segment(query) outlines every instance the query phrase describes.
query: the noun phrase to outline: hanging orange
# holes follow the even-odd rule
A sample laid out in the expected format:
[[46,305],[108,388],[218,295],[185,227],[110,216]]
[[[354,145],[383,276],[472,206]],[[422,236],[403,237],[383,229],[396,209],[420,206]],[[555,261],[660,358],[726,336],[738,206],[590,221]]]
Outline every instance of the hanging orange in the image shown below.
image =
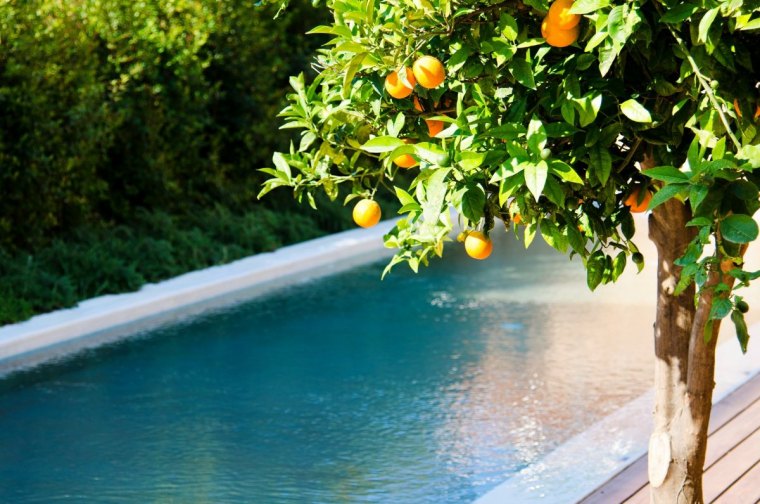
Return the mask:
[[440,60],[432,56],[427,55],[419,58],[413,63],[413,73],[418,83],[425,88],[431,89],[439,86],[445,79],[445,70],[443,65]]
[[581,16],[577,14],[573,14],[569,12],[573,5],[574,0],[555,0],[550,7],[546,19],[548,19],[552,25],[562,30],[568,30],[579,24]]
[[390,95],[394,98],[401,99],[405,98],[412,94],[413,88],[416,83],[414,73],[407,67],[406,75],[408,82],[412,87],[409,87],[400,77],[397,71],[392,72],[385,78],[385,88],[389,95]]

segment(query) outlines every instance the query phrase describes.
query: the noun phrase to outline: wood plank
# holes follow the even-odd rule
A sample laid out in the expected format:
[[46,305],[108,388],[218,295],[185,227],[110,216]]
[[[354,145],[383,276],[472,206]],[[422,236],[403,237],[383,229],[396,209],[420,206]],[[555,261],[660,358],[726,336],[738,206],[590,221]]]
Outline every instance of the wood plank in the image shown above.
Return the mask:
[[760,481],[760,462],[758,462],[736,482],[719,496],[716,500],[712,501],[715,504],[756,503],[760,501],[760,484],[757,483]]
[[[726,452],[732,448],[740,441],[751,434],[756,426],[755,418],[760,418],[760,373],[757,373],[744,384],[713,406],[709,430],[708,448],[705,467],[709,468]],[[583,499],[579,504],[602,504],[622,502],[629,504],[645,504],[649,502],[649,488],[647,480],[647,456],[645,455],[635,461]],[[735,425],[727,426],[735,420]]]
[[708,469],[725,454],[752,434],[760,425],[760,399],[756,401],[709,437],[705,462],[705,468]]
[[[706,502],[710,502],[718,497],[724,490],[730,486],[742,475],[754,466],[760,456],[760,428],[723,456],[711,467],[704,473],[703,482],[703,494]],[[760,423],[760,417],[757,422]]]
[[647,473],[647,457],[644,455],[636,460],[612,478],[602,486],[583,499],[579,504],[605,504],[622,502],[634,494],[646,484],[648,476]]

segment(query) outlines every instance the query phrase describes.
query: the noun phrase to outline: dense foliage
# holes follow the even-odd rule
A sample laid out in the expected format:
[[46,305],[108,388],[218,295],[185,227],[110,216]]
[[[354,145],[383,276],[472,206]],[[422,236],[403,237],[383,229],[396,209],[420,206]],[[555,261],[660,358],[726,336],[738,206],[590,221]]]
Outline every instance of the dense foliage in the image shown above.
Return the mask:
[[[313,31],[332,36],[318,60],[322,69],[317,79],[293,78],[286,126],[302,129],[302,141],[286,153],[276,155],[264,193],[281,186],[291,186],[298,200],[324,190],[328,195],[371,198],[383,186],[396,193],[406,216],[386,238],[386,244],[399,249],[391,265],[405,260],[414,270],[433,255],[441,255],[453,226],[448,209],[454,207],[467,228],[492,232],[496,216],[522,236],[527,247],[537,234],[556,249],[583,258],[590,288],[617,278],[631,258],[640,265],[643,259],[633,241],[632,209],[653,209],[674,197],[689,204],[696,236],[679,264],[683,269],[677,291],[694,284],[703,288],[709,273],[727,260],[732,274],[743,285],[760,274],[741,270],[743,246],[757,238],[758,228],[752,217],[758,207],[760,153],[758,124],[760,43],[760,1],[586,0],[567,2],[580,22],[564,40],[550,44],[541,27],[551,3],[546,0],[497,1],[407,0],[329,0],[334,21]],[[399,100],[388,95],[405,78],[412,84],[410,66],[424,54],[436,57],[445,64],[445,82],[438,87],[413,86],[414,95]],[[730,287],[721,283],[705,287],[715,294],[712,320],[732,315],[743,346],[747,338],[738,297],[729,298]],[[411,184],[397,175],[410,172],[394,162],[407,153],[420,162]],[[429,120],[444,121],[446,129],[431,137]],[[396,71],[399,78],[384,89],[385,77]]]
[[0,324],[22,320],[34,314],[74,305],[79,300],[107,293],[135,290],[139,285],[345,228],[351,217],[338,205],[328,206],[327,213],[295,208],[291,198],[270,199],[260,204],[255,197],[262,175],[255,170],[268,162],[274,149],[286,149],[293,135],[276,127],[276,115],[283,106],[289,74],[310,70],[315,48],[324,39],[304,36],[308,29],[326,18],[326,11],[297,0],[275,20],[278,8],[240,0],[164,0],[134,2],[130,0],[31,0],[22,2],[0,2],[0,298]]
[[304,2],[296,2],[276,21],[276,7],[256,6],[254,2],[210,0],[160,0],[140,3],[127,0],[67,1],[31,0],[22,2],[3,2],[0,6],[0,162],[0,246],[7,251],[35,248],[84,224],[108,222],[123,224],[131,221],[137,208],[181,214],[217,204],[239,209],[249,208],[256,195],[257,169],[269,159],[274,148],[286,148],[290,137],[273,127],[289,75],[306,69],[318,40],[302,34],[325,14]]

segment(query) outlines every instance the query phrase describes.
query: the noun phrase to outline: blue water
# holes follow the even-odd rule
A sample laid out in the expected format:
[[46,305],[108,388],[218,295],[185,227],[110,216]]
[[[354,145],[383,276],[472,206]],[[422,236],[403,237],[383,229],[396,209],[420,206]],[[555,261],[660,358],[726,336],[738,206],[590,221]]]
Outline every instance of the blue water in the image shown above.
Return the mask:
[[400,268],[380,283],[383,262],[320,280],[308,281],[224,310],[5,377],[0,383],[0,503],[341,503],[345,502],[446,503],[469,502],[650,386],[651,307],[616,304],[586,292],[582,266],[538,244],[525,253],[521,245],[502,237],[493,258],[480,263],[464,258],[455,244],[447,249],[446,258],[415,276]]

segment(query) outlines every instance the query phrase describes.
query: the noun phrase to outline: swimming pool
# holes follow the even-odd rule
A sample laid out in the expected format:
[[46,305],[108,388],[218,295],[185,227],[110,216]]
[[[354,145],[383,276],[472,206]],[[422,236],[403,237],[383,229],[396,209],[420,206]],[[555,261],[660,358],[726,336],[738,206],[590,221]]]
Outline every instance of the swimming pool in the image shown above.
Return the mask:
[[455,245],[447,249],[447,258],[416,276],[400,268],[380,283],[383,262],[286,288],[218,312],[159,329],[6,377],[0,384],[0,502],[211,502],[215,503],[364,502],[469,502],[650,387],[652,306],[602,289],[594,295],[586,291],[582,266],[537,243],[525,252],[519,242],[499,235],[493,258],[481,263],[466,259]]

